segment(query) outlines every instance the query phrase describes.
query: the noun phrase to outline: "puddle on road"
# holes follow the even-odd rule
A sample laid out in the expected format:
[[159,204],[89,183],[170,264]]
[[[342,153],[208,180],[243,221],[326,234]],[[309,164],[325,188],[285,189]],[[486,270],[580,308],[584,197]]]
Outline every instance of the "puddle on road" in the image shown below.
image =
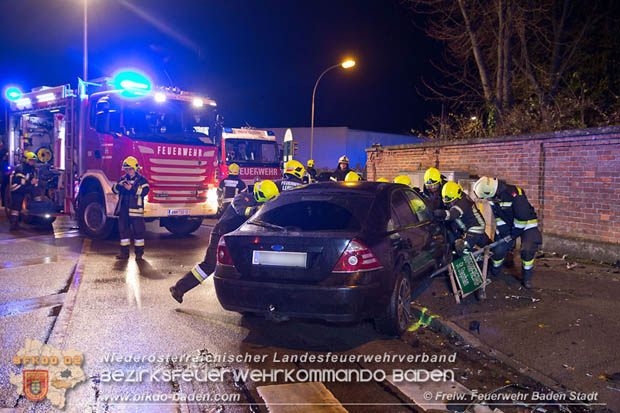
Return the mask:
[[0,262],[0,270],[17,268],[36,265],[54,263],[68,261],[77,261],[79,255],[59,255],[42,257],[19,260],[8,261],[4,262]]
[[43,308],[61,305],[64,301],[66,293],[62,293],[58,294],[55,294],[16,301],[0,305],[0,318],[33,311]]
[[141,309],[141,302],[140,279],[140,270],[137,263],[134,260],[127,262],[127,266],[125,272],[125,279],[127,296],[127,300],[128,304],[133,305],[134,301],[138,309]]

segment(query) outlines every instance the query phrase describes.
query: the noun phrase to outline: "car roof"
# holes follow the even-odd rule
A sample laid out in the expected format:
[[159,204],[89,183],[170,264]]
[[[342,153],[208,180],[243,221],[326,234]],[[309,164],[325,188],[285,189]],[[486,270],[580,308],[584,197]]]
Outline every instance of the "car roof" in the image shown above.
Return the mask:
[[292,194],[298,194],[302,193],[309,194],[314,194],[324,192],[351,192],[366,193],[369,195],[375,195],[391,187],[400,186],[404,186],[400,184],[377,182],[361,181],[356,182],[323,182],[310,184],[299,186],[291,190],[283,192],[283,194],[287,193]]

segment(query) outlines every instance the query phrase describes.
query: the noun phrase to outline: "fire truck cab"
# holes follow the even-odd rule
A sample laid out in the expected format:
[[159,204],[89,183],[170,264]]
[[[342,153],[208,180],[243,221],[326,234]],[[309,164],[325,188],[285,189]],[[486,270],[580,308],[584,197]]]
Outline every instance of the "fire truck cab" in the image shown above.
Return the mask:
[[251,128],[224,128],[222,134],[222,141],[220,149],[220,179],[226,176],[229,164],[235,163],[240,166],[240,177],[251,189],[256,179],[268,179],[272,180],[281,178],[282,173],[281,154],[274,133],[268,130],[262,130]]
[[221,135],[215,101],[173,88],[153,87],[146,77],[130,72],[121,72],[114,78],[99,79],[88,83],[78,79],[78,88],[74,91],[67,85],[51,88],[39,88],[11,99],[8,120],[9,148],[12,166],[19,163],[25,151],[34,151],[39,159],[39,168],[50,168],[60,177],[54,191],[48,191],[48,196],[55,204],[58,213],[70,214],[75,213],[82,231],[92,238],[106,238],[112,232],[115,221],[114,211],[119,197],[110,190],[122,173],[121,167],[124,157],[135,156],[141,168],[140,172],[150,182],[150,192],[145,200],[144,215],[147,220],[159,219],[161,226],[176,234],[188,234],[199,228],[204,217],[217,213],[216,174],[218,159],[216,143]]

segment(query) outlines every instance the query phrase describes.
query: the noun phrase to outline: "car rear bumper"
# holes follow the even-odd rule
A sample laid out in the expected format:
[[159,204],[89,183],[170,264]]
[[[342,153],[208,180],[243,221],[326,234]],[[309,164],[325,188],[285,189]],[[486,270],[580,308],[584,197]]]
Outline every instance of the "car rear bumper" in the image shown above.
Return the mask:
[[[381,307],[381,288],[380,283],[376,283],[362,286],[346,286],[330,287],[311,285],[272,283],[223,278],[215,273],[214,283],[218,299],[223,308],[230,311],[266,313],[278,317],[287,317],[320,319],[331,322],[347,322],[358,321],[375,315]],[[268,310],[273,307],[273,311]]]

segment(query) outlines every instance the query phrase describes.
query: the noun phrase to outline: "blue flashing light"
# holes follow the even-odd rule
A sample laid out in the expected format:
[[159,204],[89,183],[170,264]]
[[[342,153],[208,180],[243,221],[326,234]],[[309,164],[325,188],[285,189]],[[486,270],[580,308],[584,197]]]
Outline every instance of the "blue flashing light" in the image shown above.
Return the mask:
[[275,133],[273,131],[269,130],[267,132],[268,137],[269,136],[275,136]]
[[15,101],[21,98],[22,94],[22,92],[16,87],[10,87],[6,89],[5,94],[6,98],[11,101]]
[[152,86],[150,80],[144,75],[140,73],[131,71],[124,71],[119,73],[115,76],[113,81],[115,88],[121,90],[121,96],[132,98],[146,96],[150,91]]
[[231,133],[233,132],[232,129],[233,128],[224,128],[224,132],[227,133]]

